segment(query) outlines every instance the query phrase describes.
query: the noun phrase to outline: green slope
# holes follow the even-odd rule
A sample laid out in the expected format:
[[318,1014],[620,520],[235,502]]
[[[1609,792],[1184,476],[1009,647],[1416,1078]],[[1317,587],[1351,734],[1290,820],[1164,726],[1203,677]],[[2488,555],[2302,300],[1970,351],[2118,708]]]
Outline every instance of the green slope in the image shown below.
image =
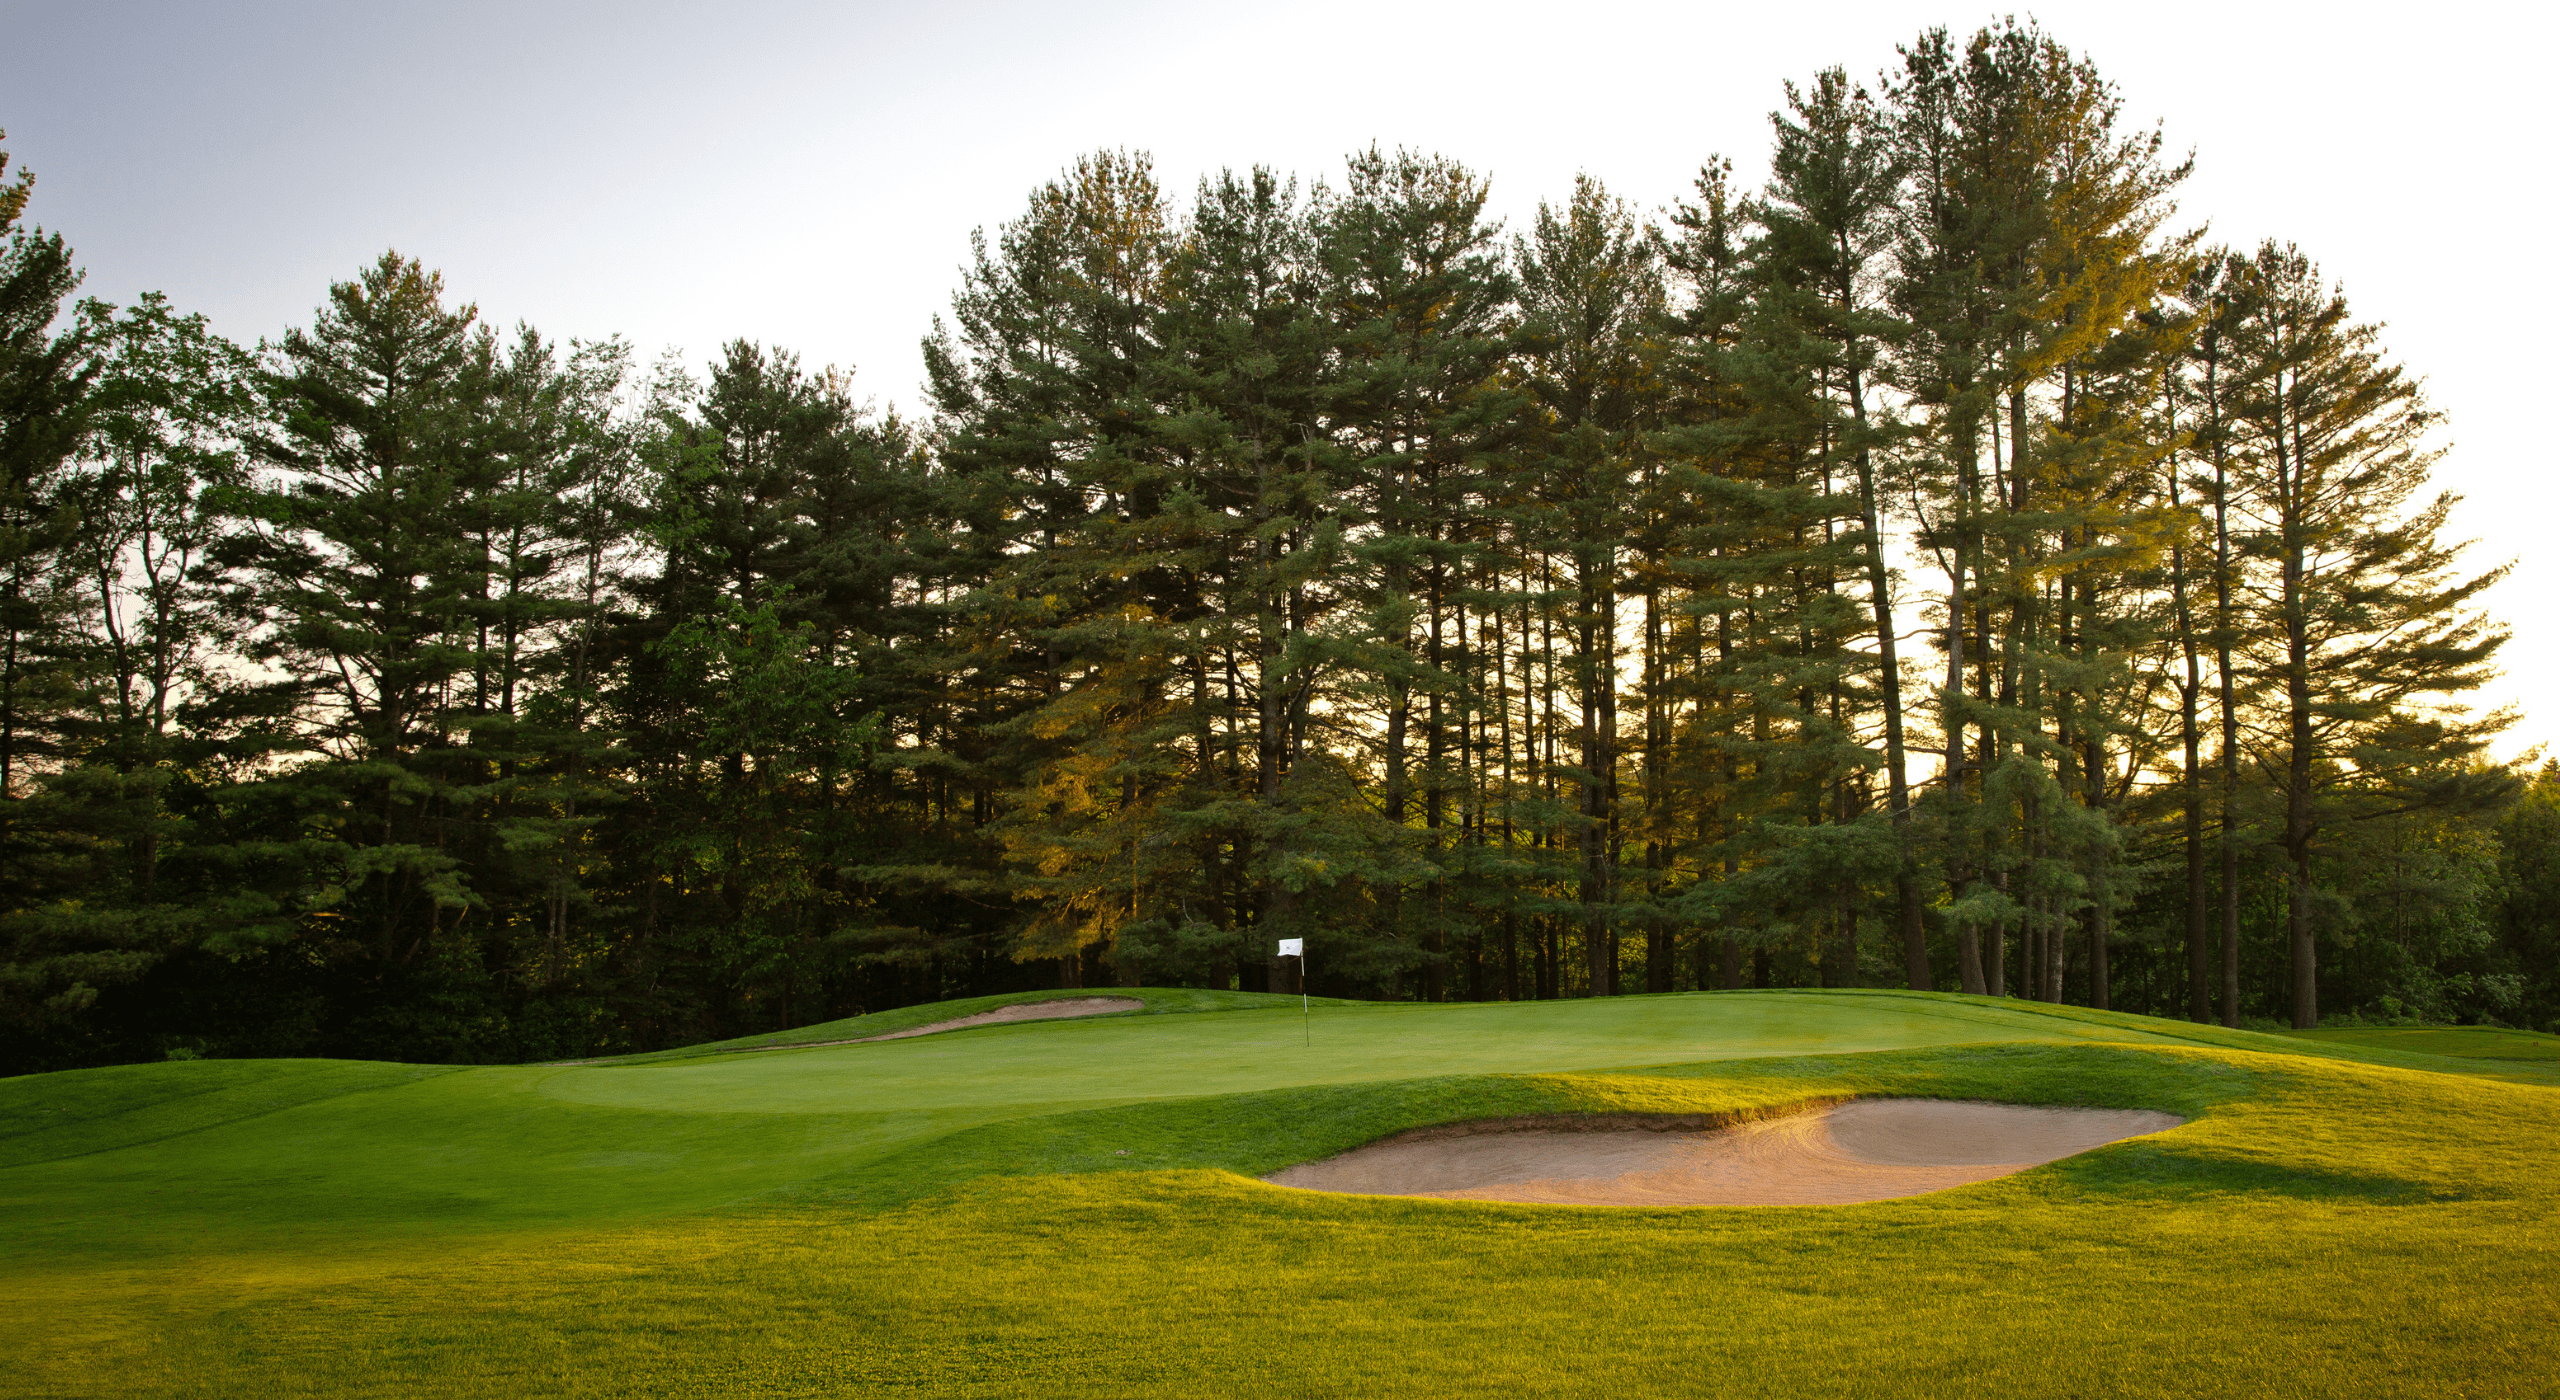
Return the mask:
[[1546,1072],[1659,1062],[1889,1049],[2020,1039],[2162,1041],[2158,1034],[2122,1025],[2056,1021],[1956,998],[1687,994],[1574,1001],[1440,1005],[1342,1002],[1302,1018],[1296,1004],[1210,1016],[1114,1016],[1085,1021],[1014,1024],[886,1043],[659,1061],[638,1070],[610,1064],[551,1074],[541,1092],[561,1101],[637,1108],[778,1113],[897,1112],[965,1106],[1060,1106],[1156,1097],[1228,1094],[1284,1087],[1460,1073]]
[[[642,1059],[618,1064],[447,1069],[318,1061],[204,1062],[125,1067],[0,1081],[0,1160],[19,1163],[0,1178],[0,1247],[21,1257],[151,1255],[298,1237],[325,1226],[343,1242],[623,1220],[731,1204],[840,1176],[884,1155],[979,1124],[1155,1099],[1197,1099],[1308,1086],[2022,1040],[2156,1040],[2142,1030],[2055,1020],[1955,998],[1690,995],[1467,1006],[1336,1004],[1303,1018],[1294,1000],[1248,997],[1226,1012],[1015,1023],[885,1043]],[[1144,1000],[1190,1006],[1188,994],[1145,990]]]
[[[2441,1043],[2336,1044],[1986,999],[1876,992],[1713,994],[1481,1006],[1376,1005],[1144,990],[1145,1013],[994,1026],[888,1043],[760,1050],[709,1047],[602,1064],[461,1069],[305,1061],[138,1065],[0,1081],[0,1301],[33,1330],[0,1360],[0,1391],[35,1394],[700,1393],[1393,1391],[1419,1376],[1439,1390],[1725,1389],[1762,1375],[1855,1392],[1889,1369],[1953,1380],[1922,1347],[1948,1287],[2024,1311],[2079,1307],[2098,1349],[2175,1393],[2161,1356],[2230,1353],[2277,1394],[2298,1374],[2337,1392],[2492,1394],[2515,1329],[2560,1324],[2552,1248],[2560,1092],[2482,1077]],[[1877,1092],[2169,1109],[2188,1126],[2001,1182],[1871,1207],[1659,1212],[1365,1200],[1276,1191],[1249,1176],[1415,1124],[1516,1112],[1635,1111],[1747,1116]],[[2032,1330],[1972,1352],[1982,1386],[2127,1394]],[[2330,1292],[2310,1332],[2290,1340],[2250,1323],[2316,1276]],[[2150,1325],[2142,1303],[2167,1275],[2192,1276],[2180,1305],[2223,1320],[2180,1335]],[[759,1042],[845,1039],[984,1008],[976,1002],[816,1027]],[[2427,1282],[2449,1250],[2508,1303],[2477,1315]],[[1660,1331],[1669,1299],[1724,1317],[1725,1341]],[[1689,1357],[1676,1386],[1637,1367],[1645,1346]],[[1536,1339],[1558,1327],[1585,1333],[1578,1369]],[[2423,1313],[2439,1331],[2418,1344],[2384,1319]],[[1226,1346],[1219,1337],[1286,1335],[1303,1348]],[[1785,1350],[1804,1327],[1819,1365]]]
[[2522,1082],[2560,1085],[2560,1036],[2507,1028],[2418,1026],[2414,1027],[2358,1027],[2281,1033],[2334,1053],[2353,1047],[2401,1056],[2421,1056],[2448,1070],[2492,1075]]

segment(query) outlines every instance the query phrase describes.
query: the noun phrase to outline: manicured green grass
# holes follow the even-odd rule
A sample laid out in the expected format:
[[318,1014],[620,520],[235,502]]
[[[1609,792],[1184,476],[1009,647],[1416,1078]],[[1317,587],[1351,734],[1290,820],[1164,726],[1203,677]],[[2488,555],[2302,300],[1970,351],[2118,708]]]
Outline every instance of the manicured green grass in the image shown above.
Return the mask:
[[2560,1036],[2507,1028],[2418,1026],[2337,1028],[2284,1033],[2329,1046],[2356,1046],[2474,1062],[2479,1070],[2545,1083],[2560,1083]]
[[[1215,1011],[1299,1009],[1302,999],[1264,994],[1188,989],[1096,989],[1012,993],[931,1003],[666,1051],[567,1063],[639,1064],[716,1054],[835,1043],[870,1038],[979,1014],[1005,1006],[1065,999],[1137,997],[1145,1003],[1142,1010],[1102,1013],[1107,1016],[1165,1015]],[[1309,1007],[1363,1006],[1369,1003],[1318,997],[1304,999]]]
[[[2560,1330],[2560,1091],[2426,1067],[2461,1064],[2432,1048],[2328,1043],[1969,998],[1881,993],[1716,994],[1498,1006],[1321,1005],[1302,1023],[1295,1000],[1146,990],[1147,1013],[991,1027],[883,1044],[729,1054],[706,1049],[590,1066],[451,1069],[316,1062],[193,1062],[0,1080],[0,1304],[19,1325],[0,1357],[0,1390],[40,1395],[1845,1393],[1850,1394],[2550,1394],[2541,1351]],[[1674,1112],[1740,1118],[1873,1093],[2169,1109],[2187,1125],[2016,1177],[1906,1201],[1839,1207],[1631,1210],[1341,1197],[1264,1187],[1253,1175],[1418,1124],[1513,1113]],[[907,1025],[983,1007],[915,1010]],[[788,1039],[840,1039],[844,1022]]]

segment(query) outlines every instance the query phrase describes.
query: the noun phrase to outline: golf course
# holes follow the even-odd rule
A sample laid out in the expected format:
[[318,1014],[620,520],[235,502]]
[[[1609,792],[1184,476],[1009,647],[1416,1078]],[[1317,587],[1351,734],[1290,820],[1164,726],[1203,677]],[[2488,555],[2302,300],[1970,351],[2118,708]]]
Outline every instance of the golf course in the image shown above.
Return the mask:
[[[873,1040],[1068,992],[943,1002],[740,1041],[601,1062],[473,1068],[323,1060],[198,1060],[0,1079],[0,1295],[15,1322],[0,1389],[22,1395],[1590,1394],[1607,1393],[2549,1395],[2548,1339],[2560,1333],[2560,1040],[2528,1033],[2384,1030],[2287,1036],[1957,995],[1868,991],[1703,993],[1495,1004],[1313,1003],[1245,993],[1133,989],[1136,1008]],[[1609,1120],[1740,1126],[1873,1098],[2141,1111],[2172,1127],[1955,1189],[1848,1205],[1629,1207],[1335,1194],[1260,1178],[1435,1124]]]

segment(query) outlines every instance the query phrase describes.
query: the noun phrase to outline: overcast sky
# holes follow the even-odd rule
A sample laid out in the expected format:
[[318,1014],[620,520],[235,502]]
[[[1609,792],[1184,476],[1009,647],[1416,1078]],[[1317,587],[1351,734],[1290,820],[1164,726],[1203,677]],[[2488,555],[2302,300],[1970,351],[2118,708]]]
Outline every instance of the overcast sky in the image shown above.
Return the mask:
[[[1997,10],[1876,4],[1172,4],[545,3],[250,3],[0,0],[0,129],[39,184],[30,217],[69,236],[88,272],[85,293],[120,301],[154,288],[245,342],[306,320],[328,285],[391,246],[444,270],[451,290],[503,324],[525,319],[555,337],[625,335],[648,357],[674,346],[698,361],[740,335],[858,370],[857,385],[883,403],[918,404],[919,338],[948,298],[972,228],[1011,218],[1033,186],[1099,145],[1148,149],[1174,192],[1223,164],[1332,175],[1346,152],[1374,141],[1444,152],[1492,174],[1496,209],[1516,226],[1584,169],[1649,208],[1682,196],[1705,157],[1723,152],[1756,184],[1781,83],[1835,63],[1869,78],[1923,25],[1976,28]],[[2468,498],[2456,521],[2482,562],[2519,561],[2496,603],[2518,633],[2498,697],[2529,712],[2504,751],[2560,742],[2560,554],[2547,523],[2560,497],[2540,343],[2560,318],[2553,282],[2549,7],[2066,3],[2034,7],[2041,23],[2122,87],[2128,115],[2198,156],[2181,215],[2234,245],[2289,238],[2321,263],[2451,417],[2444,483]]]

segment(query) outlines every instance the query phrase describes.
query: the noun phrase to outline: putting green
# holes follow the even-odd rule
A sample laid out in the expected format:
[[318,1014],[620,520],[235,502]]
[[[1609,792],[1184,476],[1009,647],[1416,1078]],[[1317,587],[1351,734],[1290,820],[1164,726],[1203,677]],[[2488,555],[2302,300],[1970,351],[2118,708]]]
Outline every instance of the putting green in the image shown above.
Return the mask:
[[734,1054],[626,1068],[608,1065],[555,1071],[540,1082],[543,1095],[567,1102],[689,1112],[898,1113],[970,1107],[1087,1105],[1455,1074],[1566,1072],[1616,1066],[2030,1040],[2170,1043],[2167,1037],[2116,1026],[2053,1020],[1951,998],[1682,995],[1592,1000],[1438,1005],[1338,1003],[1303,1018],[1296,1004],[1208,1016],[1112,1016],[1077,1022],[1021,1023],[893,1042]]
[[325,1228],[341,1243],[627,1220],[725,1206],[824,1182],[915,1145],[983,1124],[1160,1099],[1198,1100],[1311,1086],[1998,1042],[2165,1041],[2160,1035],[1949,998],[1698,995],[1453,1006],[1333,1004],[1303,1019],[1293,999],[1241,998],[1242,1010],[995,1025],[900,1041],[589,1065],[448,1069],[319,1061],[201,1062],[133,1066],[0,1081],[0,1160],[20,1163],[0,1176],[1,1241],[14,1251],[88,1258],[266,1244]]
[[[324,1395],[1399,1392],[1568,1394],[1598,1389],[2184,1393],[2198,1386],[2270,1393],[2535,1394],[2534,1339],[2560,1327],[2560,1193],[2546,1165],[2560,1134],[2560,1092],[2479,1075],[2486,1062],[1975,998],[1872,992],[1714,994],[1501,1005],[1319,1005],[1307,1021],[1283,998],[1144,990],[1145,1013],[999,1025],[884,1043],[725,1053],[709,1048],[589,1065],[462,1068],[303,1061],[152,1064],[0,1081],[0,1305],[22,1321],[17,1345],[0,1349],[0,1393]],[[1278,1191],[1250,1177],[1414,1125],[1504,1114],[1626,1111],[1744,1118],[1868,1094],[2166,1110],[2186,1125],[2018,1176],[1898,1203],[1699,1212],[1400,1201]],[[985,999],[762,1039],[838,1039],[984,1009]],[[2074,1345],[2059,1358],[2047,1319],[2068,1316]]]

